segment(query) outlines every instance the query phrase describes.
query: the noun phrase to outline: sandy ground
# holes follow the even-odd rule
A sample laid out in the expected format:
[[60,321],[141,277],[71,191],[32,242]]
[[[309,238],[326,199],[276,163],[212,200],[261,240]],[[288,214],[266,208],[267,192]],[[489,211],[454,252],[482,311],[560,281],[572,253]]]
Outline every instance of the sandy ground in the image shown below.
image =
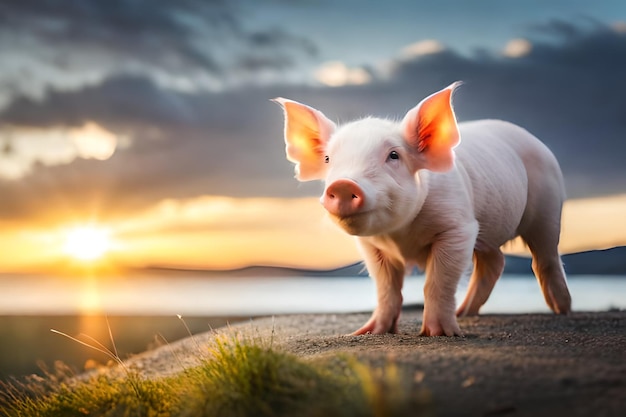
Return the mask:
[[403,311],[397,335],[347,336],[365,322],[370,314],[292,315],[256,319],[186,339],[134,357],[130,362],[147,375],[165,375],[194,364],[206,352],[205,345],[220,332],[233,332],[252,337],[303,357],[348,353],[368,361],[393,360],[431,392],[436,416],[626,416],[626,311],[577,313],[567,316],[543,315],[491,315],[459,319],[465,337],[418,337],[422,311]]

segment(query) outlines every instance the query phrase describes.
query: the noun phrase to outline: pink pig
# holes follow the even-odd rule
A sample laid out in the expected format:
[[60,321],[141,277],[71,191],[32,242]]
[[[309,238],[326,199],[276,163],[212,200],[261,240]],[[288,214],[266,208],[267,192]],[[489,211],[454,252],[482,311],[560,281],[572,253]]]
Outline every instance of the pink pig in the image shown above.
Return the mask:
[[[287,158],[296,164],[296,178],[301,181],[324,179],[326,186],[320,201],[331,218],[349,234],[355,235],[369,272],[376,282],[378,304],[370,320],[354,334],[396,332],[402,304],[401,291],[406,270],[414,264],[425,270],[424,309],[421,335],[461,335],[456,316],[476,315],[489,296],[504,267],[504,256],[500,249],[503,244],[520,235],[533,253],[532,266],[548,306],[556,313],[562,314],[570,312],[571,300],[558,250],[562,204],[564,200],[563,178],[558,163],[548,148],[526,130],[507,122],[495,120],[482,120],[457,124],[450,98],[459,83],[455,83],[425,99],[407,113],[401,123],[377,118],[365,118],[338,127],[319,111],[297,102],[281,98],[275,99],[285,110],[285,137]],[[473,262],[474,266],[466,297],[457,309],[455,303],[455,293],[460,278]]]

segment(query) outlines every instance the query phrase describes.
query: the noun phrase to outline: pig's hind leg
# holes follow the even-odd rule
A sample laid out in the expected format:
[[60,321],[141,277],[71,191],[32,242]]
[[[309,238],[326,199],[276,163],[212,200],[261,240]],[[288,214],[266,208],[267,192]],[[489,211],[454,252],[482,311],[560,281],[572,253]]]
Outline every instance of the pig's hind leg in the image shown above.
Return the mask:
[[558,251],[558,247],[560,235],[562,206],[565,196],[562,175],[555,159],[545,147],[540,147],[531,152],[533,154],[526,166],[528,177],[528,197],[525,211],[518,229],[519,234],[528,246],[532,254],[532,268],[543,293],[547,305],[557,314],[565,314],[571,311],[571,300],[562,263]]
[[560,229],[560,210],[559,215],[552,219],[546,215],[534,219],[533,224],[520,235],[528,245],[532,255],[532,268],[540,286],[547,304],[556,314],[568,314],[571,310],[571,297],[568,288],[562,262],[558,250],[558,245]]
[[492,291],[495,284],[503,272],[505,261],[504,255],[499,248],[492,248],[478,241],[474,250],[474,267],[466,295],[464,300],[456,312],[456,316],[470,316],[477,315],[482,305],[486,302]]
[[547,304],[551,310],[558,314],[568,314],[571,310],[571,297],[568,288],[562,263],[558,252],[556,243],[551,245],[547,245],[545,240],[525,237],[525,239],[532,253],[532,269],[538,281]]

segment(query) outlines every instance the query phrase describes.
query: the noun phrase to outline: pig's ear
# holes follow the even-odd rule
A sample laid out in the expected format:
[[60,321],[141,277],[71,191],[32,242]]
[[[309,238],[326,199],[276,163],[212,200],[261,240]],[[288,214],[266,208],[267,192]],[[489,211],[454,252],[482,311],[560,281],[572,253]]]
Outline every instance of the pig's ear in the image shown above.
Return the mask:
[[285,114],[285,131],[286,155],[288,160],[296,164],[296,178],[301,181],[322,179],[324,175],[324,162],[326,145],[329,138],[336,128],[335,124],[319,111],[303,104],[283,98],[272,99],[283,107]]
[[445,172],[451,169],[454,163],[454,156],[453,149],[460,141],[460,136],[451,102],[452,93],[462,83],[456,82],[444,89],[427,97],[407,113],[402,122],[402,127],[406,141],[423,156],[424,165],[420,167],[439,172]]

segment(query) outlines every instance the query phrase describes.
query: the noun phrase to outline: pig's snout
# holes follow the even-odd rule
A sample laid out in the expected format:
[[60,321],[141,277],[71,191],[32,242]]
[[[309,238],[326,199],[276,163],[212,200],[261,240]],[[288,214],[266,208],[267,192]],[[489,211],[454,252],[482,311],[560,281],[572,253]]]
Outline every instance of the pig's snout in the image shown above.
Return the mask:
[[322,203],[324,207],[330,214],[341,217],[349,216],[357,213],[365,203],[365,194],[358,184],[351,180],[347,179],[339,179],[330,184],[327,188],[322,199]]

